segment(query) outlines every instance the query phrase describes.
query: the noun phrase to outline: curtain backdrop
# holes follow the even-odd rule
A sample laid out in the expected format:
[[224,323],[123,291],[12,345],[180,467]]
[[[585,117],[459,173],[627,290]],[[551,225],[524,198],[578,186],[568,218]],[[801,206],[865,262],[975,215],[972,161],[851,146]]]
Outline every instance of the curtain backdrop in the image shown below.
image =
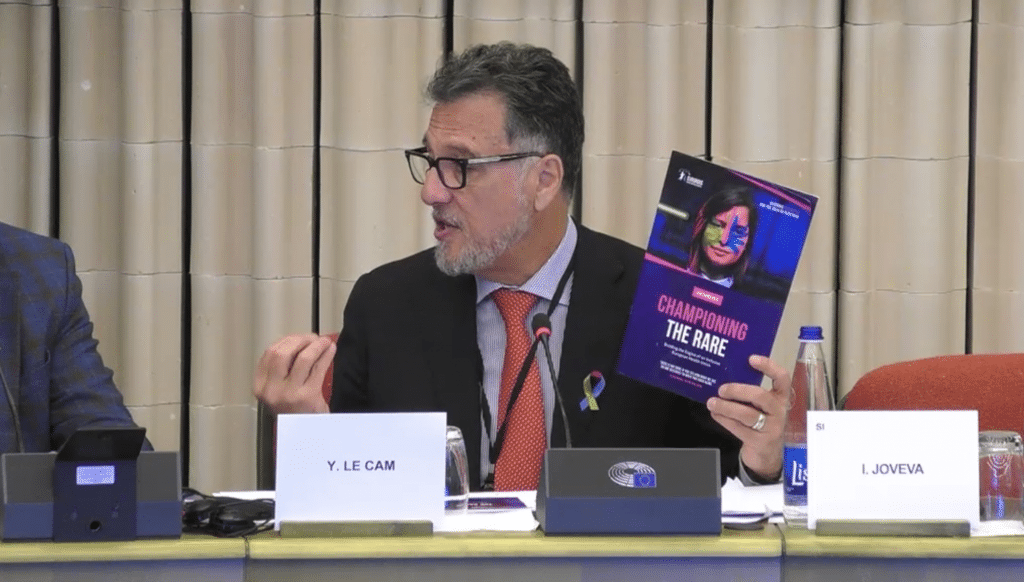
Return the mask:
[[1024,226],[1024,4],[1016,0],[737,0],[518,0],[0,0],[0,220],[63,239],[73,247],[102,354],[135,417],[159,450],[183,449],[189,484],[204,491],[250,488],[255,484],[255,404],[251,391],[253,365],[266,346],[286,332],[338,331],[347,294],[361,272],[432,245],[431,224],[400,150],[419,145],[429,114],[421,88],[446,50],[505,39],[548,46],[570,66],[583,92],[587,123],[582,188],[574,209],[586,225],[644,246],[671,151],[677,149],[817,195],[820,200],[772,356],[791,368],[800,324],[823,325],[838,394],[843,396],[863,373],[885,363],[940,354],[1024,351]]

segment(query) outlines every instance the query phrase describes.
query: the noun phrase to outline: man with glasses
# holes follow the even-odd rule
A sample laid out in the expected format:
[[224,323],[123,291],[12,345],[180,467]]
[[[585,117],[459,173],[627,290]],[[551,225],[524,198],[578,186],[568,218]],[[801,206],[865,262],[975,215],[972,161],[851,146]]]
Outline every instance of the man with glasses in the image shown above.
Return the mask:
[[[444,62],[426,88],[434,107],[421,147],[404,152],[414,181],[421,184],[421,200],[432,209],[437,247],[375,269],[359,278],[350,295],[338,344],[314,335],[288,336],[269,348],[259,361],[253,393],[276,412],[379,411],[442,411],[465,434],[472,488],[535,489],[544,447],[565,445],[564,421],[554,390],[557,383],[574,447],[718,447],[722,452],[722,476],[741,475],[746,481],[773,481],[781,472],[783,427],[790,383],[786,371],[764,357],[753,357],[750,364],[772,379],[772,389],[729,383],[706,406],[613,373],[642,261],[643,250],[575,223],[568,218],[570,199],[580,177],[584,125],[580,97],[566,67],[546,49],[503,43],[472,47]],[[543,351],[532,351],[529,324],[539,312],[549,316],[550,348],[557,378],[551,378]],[[321,396],[320,386],[332,359],[334,363],[333,393],[329,403]]]

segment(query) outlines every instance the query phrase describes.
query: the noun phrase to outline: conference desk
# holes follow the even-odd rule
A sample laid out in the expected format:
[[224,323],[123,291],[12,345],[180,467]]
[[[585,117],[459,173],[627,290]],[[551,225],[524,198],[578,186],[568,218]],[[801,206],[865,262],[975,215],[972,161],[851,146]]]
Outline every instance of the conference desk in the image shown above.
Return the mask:
[[6,541],[0,544],[0,582],[40,582],[44,581],[105,582],[115,581],[166,582],[242,582],[247,549],[246,539],[221,539],[205,536],[187,535],[180,539],[166,540],[151,539],[126,542],[106,542],[70,543]]
[[509,534],[503,533],[440,534],[429,537],[383,538],[281,538],[271,532],[246,539],[220,539],[189,536],[179,540],[142,540],[138,542],[74,544],[0,542],[0,580],[6,582],[139,580],[147,582],[180,581],[352,581],[530,581],[557,580],[589,582],[676,580],[780,582],[782,541],[778,530],[771,526],[762,531],[740,532],[726,530],[721,537],[547,537],[539,532]]
[[143,540],[132,542],[68,543],[0,542],[0,582],[140,580],[147,582],[182,581],[217,582],[291,582],[335,580],[414,581],[558,580],[603,582],[644,580],[749,581],[892,581],[951,582],[1014,581],[1024,579],[1024,538],[824,537],[771,525],[760,531],[723,531],[722,537],[547,537],[538,532],[512,534],[504,533],[441,534],[419,538],[282,538],[270,533],[239,540],[186,535],[181,540]]
[[258,536],[250,540],[245,580],[253,582],[322,582],[326,580],[365,581],[544,581],[548,580],[590,582],[680,580],[777,582],[781,580],[781,537],[777,528],[769,527],[762,531],[742,532],[725,530],[720,537],[695,537],[673,536],[641,537],[593,536],[589,537],[547,536],[539,532],[510,534],[504,533],[439,534],[432,537],[376,539],[286,539]]
[[786,582],[820,581],[837,582],[867,581],[878,582],[963,582],[1016,581],[1024,580],[1024,537],[975,537],[971,538],[820,536],[806,530],[791,530],[781,527],[784,543],[783,577]]

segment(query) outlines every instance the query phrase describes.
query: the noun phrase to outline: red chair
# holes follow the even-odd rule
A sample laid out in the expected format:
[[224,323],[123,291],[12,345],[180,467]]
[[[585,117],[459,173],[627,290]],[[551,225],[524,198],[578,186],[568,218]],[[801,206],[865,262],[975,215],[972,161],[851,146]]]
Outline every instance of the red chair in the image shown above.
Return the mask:
[[[261,490],[273,490],[275,486],[275,448],[276,420],[274,415],[261,403],[257,403],[257,448],[256,455],[257,467],[256,489]],[[328,368],[321,387],[325,401],[329,404],[331,399],[333,383],[333,359]],[[338,338],[338,333],[327,334],[335,343]]]
[[979,410],[979,430],[1008,430],[1024,433],[1024,354],[958,354],[907,361],[882,366],[864,375],[854,386],[845,399],[842,408],[846,410]]

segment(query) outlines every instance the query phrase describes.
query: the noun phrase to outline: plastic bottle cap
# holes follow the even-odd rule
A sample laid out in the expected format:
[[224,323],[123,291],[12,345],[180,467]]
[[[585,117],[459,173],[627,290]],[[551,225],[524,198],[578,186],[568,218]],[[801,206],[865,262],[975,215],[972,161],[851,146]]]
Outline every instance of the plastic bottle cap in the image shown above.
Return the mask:
[[800,341],[823,341],[822,326],[801,326],[799,338]]

